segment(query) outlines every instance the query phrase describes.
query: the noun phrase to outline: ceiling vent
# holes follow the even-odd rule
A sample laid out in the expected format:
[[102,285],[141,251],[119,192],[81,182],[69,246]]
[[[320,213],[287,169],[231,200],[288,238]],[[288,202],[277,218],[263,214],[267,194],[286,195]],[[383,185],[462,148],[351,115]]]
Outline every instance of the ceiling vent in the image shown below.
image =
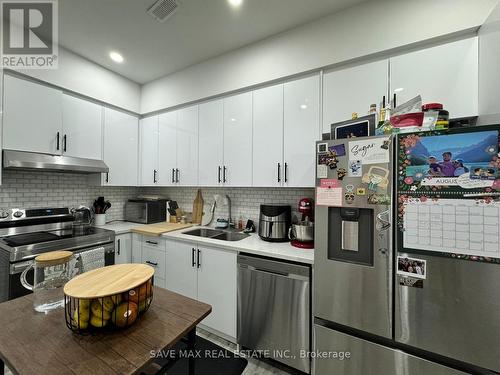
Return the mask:
[[159,0],[148,9],[147,13],[154,17],[157,21],[162,22],[166,21],[170,17],[175,13],[178,7],[178,3],[174,0]]

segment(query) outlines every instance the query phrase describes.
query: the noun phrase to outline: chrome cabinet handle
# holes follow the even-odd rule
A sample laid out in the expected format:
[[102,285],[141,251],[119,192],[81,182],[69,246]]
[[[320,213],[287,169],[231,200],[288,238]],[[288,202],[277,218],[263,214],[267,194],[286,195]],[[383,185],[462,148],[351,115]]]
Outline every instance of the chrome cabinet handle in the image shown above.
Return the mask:
[[222,170],[221,166],[218,166],[218,183],[221,183],[221,168]]
[[176,181],[174,182],[179,183],[179,176],[180,172],[179,169],[174,170],[176,171]]
[[227,169],[225,165],[223,168],[223,180],[224,184],[226,181],[227,183],[226,174]]

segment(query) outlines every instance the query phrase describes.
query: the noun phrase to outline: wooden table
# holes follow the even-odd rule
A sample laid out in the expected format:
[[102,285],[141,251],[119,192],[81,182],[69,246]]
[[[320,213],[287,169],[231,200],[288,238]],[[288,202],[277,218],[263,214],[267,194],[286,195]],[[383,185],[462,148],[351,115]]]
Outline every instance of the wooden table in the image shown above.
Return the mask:
[[[193,350],[196,336],[196,325],[211,312],[211,306],[158,287],[154,291],[154,300],[148,312],[135,324],[127,329],[111,333],[85,336],[72,333],[66,326],[63,308],[54,310],[47,314],[35,312],[32,306],[33,294],[0,304],[0,358],[11,370],[15,374],[88,374],[96,375],[103,374],[146,374],[154,373],[155,366],[152,351],[169,349],[187,335],[188,349]],[[194,363],[190,363],[190,374],[194,369]],[[0,363],[2,374],[4,363]]]

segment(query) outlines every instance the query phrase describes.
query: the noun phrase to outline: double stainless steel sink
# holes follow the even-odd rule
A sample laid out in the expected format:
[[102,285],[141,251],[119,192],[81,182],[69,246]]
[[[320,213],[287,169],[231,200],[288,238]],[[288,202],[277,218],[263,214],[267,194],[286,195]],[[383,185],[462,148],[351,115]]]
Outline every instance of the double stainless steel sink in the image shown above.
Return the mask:
[[183,232],[183,234],[212,239],[226,241],[240,241],[250,236],[244,233],[237,232],[231,231],[226,231],[214,229],[204,228],[199,228],[189,231]]

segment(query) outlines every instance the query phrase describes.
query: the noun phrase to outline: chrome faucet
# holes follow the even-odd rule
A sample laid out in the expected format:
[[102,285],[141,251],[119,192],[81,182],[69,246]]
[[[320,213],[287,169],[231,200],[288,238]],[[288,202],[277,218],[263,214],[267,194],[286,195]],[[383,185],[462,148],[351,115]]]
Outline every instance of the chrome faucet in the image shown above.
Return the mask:
[[231,228],[232,221],[231,220],[231,200],[229,196],[227,195],[225,195],[225,199],[227,200],[228,210],[228,227]]

